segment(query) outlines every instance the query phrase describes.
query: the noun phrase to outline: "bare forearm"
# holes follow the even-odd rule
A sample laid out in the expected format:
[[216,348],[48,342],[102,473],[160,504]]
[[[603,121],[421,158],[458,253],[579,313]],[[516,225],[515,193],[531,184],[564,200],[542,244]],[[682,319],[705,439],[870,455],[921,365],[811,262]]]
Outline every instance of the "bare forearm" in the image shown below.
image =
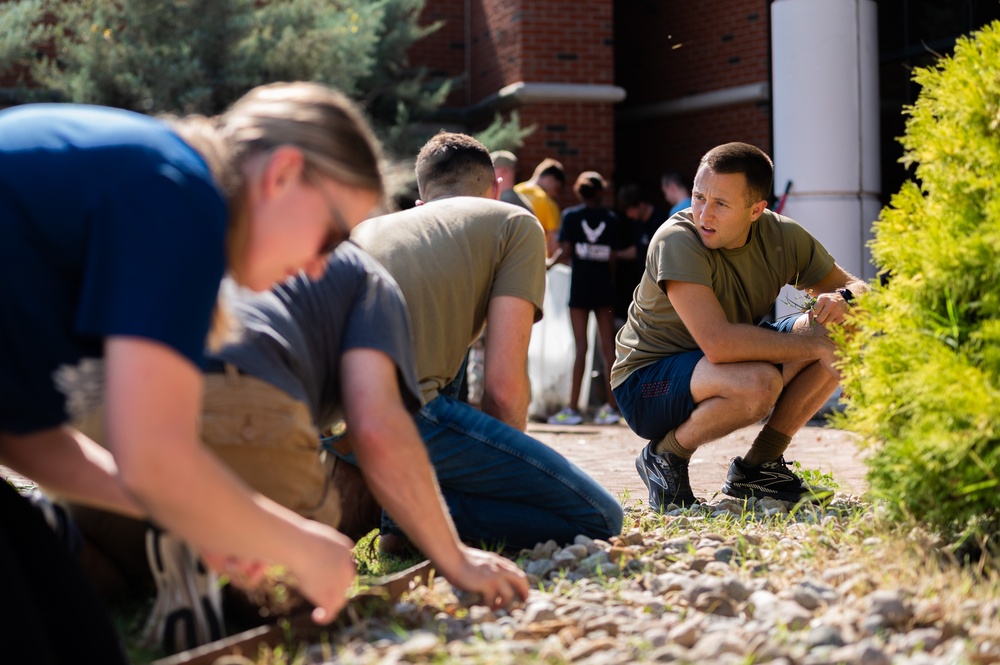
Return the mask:
[[504,388],[492,388],[488,385],[484,388],[484,392],[481,402],[481,408],[483,412],[520,431],[525,431],[527,423],[527,412],[530,399],[530,384],[526,374],[517,385],[510,383]]
[[536,307],[529,301],[514,296],[497,296],[490,299],[485,354],[484,393],[481,405],[485,413],[521,431],[526,427],[527,410],[530,399],[530,382],[527,371],[527,354]]
[[354,431],[356,457],[369,487],[376,498],[402,528],[413,543],[441,568],[446,575],[460,564],[462,555],[458,547],[458,538],[441,494],[428,456],[415,426],[407,413],[401,409],[399,414],[389,414],[359,431]]
[[617,259],[626,260],[635,260],[637,257],[637,249],[635,245],[633,245],[625,249],[617,251],[614,255]]
[[214,457],[199,447],[193,456],[176,456],[169,453],[176,448],[168,442],[158,442],[154,449],[162,451],[161,459],[149,461],[144,474],[123,475],[110,452],[71,428],[62,427],[23,437],[5,437],[3,448],[3,462],[58,495],[83,504],[138,518],[150,517],[166,528],[183,535],[199,548],[223,552],[238,552],[268,560],[277,560],[279,552],[257,548],[251,542],[256,540],[253,529],[277,528],[285,520],[276,512],[301,520],[289,511],[272,511],[270,505],[254,503],[249,494]]
[[144,513],[135,499],[124,490],[116,463],[110,453],[74,429],[67,427],[59,427],[23,436],[6,435],[0,438],[0,461],[59,496],[83,504],[137,518],[143,517]]
[[777,363],[816,360],[831,352],[832,344],[824,335],[800,334],[785,334],[751,325],[737,324],[730,324],[718,331],[702,349],[711,363],[725,363],[759,361]]
[[845,287],[849,289],[856,295],[861,293],[865,293],[869,291],[869,286],[867,282],[858,278],[852,278]]
[[[208,450],[199,445],[191,446],[184,455],[173,455],[166,451],[187,447],[174,442],[161,442],[143,465],[122,469],[126,484],[153,519],[164,527],[183,536],[199,549],[228,553],[238,553],[245,557],[269,561],[287,562],[289,544],[300,541],[301,531],[308,521],[293,512],[250,490]],[[266,539],[260,534],[270,534]]]

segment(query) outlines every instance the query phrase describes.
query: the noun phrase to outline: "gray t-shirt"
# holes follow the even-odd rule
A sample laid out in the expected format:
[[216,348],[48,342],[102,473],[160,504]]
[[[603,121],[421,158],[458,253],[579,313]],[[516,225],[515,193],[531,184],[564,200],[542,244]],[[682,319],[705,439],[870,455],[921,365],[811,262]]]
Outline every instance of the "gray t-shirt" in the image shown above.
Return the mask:
[[254,293],[244,290],[224,289],[226,301],[243,328],[239,340],[224,347],[212,358],[234,364],[242,371],[269,383],[307,404],[319,429],[330,427],[342,418],[340,359],[347,350],[359,348],[374,349],[386,353],[397,366],[401,393],[407,408],[414,411],[420,407],[420,390],[416,375],[410,324],[406,307],[397,284],[380,264],[351,243],[343,243],[334,253],[321,280],[313,281],[302,274],[265,293]]

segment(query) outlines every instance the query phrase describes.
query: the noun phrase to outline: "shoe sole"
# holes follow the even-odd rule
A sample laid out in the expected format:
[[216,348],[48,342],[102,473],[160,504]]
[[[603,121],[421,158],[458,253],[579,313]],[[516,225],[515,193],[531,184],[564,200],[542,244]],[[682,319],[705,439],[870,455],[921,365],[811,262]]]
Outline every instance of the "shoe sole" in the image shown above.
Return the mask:
[[763,494],[757,493],[752,489],[747,489],[737,486],[733,486],[728,483],[721,490],[722,493],[732,497],[742,499],[755,498],[759,500],[764,498],[768,498],[795,503],[808,502],[819,505],[831,497],[833,493],[828,491],[824,492],[796,494],[788,493],[769,493]]

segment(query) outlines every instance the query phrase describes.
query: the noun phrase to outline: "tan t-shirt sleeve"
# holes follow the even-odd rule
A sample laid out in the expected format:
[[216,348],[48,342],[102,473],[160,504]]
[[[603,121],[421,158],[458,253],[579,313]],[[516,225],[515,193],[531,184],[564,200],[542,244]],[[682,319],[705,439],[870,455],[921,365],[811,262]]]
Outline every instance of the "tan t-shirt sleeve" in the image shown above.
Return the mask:
[[512,296],[521,298],[530,302],[535,306],[535,321],[541,320],[545,286],[545,235],[538,220],[529,215],[512,215],[504,225],[498,238],[498,262],[490,296]]
[[791,238],[791,244],[795,249],[794,253],[797,263],[794,270],[794,274],[787,283],[797,289],[806,289],[816,284],[825,278],[834,267],[835,260],[822,244],[803,227],[792,219],[784,218],[786,234]]
[[711,269],[705,250],[700,240],[688,226],[681,224],[674,224],[666,229],[656,240],[655,251],[651,251],[658,285],[665,281],[679,281],[690,282],[712,287]]

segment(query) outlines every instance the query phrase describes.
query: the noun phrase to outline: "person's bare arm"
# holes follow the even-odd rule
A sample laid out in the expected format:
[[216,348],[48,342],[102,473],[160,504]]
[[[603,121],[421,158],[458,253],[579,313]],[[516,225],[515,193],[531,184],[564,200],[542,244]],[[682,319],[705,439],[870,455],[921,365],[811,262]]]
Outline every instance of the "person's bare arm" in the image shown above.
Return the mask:
[[569,264],[572,256],[573,247],[571,242],[562,241],[558,243],[560,262],[567,264]]
[[460,588],[481,594],[485,601],[494,606],[505,606],[527,596],[527,580],[518,568],[506,559],[466,547],[460,543],[442,497],[427,453],[414,422],[403,405],[394,362],[383,352],[372,349],[352,349],[344,354],[341,364],[341,381],[346,421],[353,440],[354,452],[363,475],[376,498],[402,528],[413,543],[428,556],[446,578]]
[[481,403],[482,411],[521,431],[527,426],[527,410],[530,399],[530,385],[527,369],[527,353],[536,307],[529,301],[513,296],[497,296],[490,299],[487,315],[487,333],[485,347],[484,391]]
[[24,435],[0,434],[0,462],[20,473],[57,495],[73,501],[136,518],[142,518],[145,512],[124,489],[112,454],[73,428],[62,426]]
[[201,375],[196,367],[168,346],[146,339],[114,336],[106,341],[107,390],[106,436],[125,488],[156,522],[217,559],[225,557],[287,565],[301,591],[318,606],[312,615],[319,622],[330,622],[346,601],[345,595],[353,580],[352,541],[330,528],[302,517],[249,489],[200,443],[196,425],[201,403]]
[[735,324],[728,321],[720,303],[711,288],[700,284],[671,280],[666,283],[666,292],[672,304],[707,359],[714,364],[753,361],[763,361],[777,363],[811,360],[820,360],[830,368],[835,360],[833,354],[833,343],[824,335],[789,335],[747,324]]
[[546,232],[546,250],[550,263],[557,264],[571,265],[572,251],[571,243],[558,241],[559,231],[552,231]]

